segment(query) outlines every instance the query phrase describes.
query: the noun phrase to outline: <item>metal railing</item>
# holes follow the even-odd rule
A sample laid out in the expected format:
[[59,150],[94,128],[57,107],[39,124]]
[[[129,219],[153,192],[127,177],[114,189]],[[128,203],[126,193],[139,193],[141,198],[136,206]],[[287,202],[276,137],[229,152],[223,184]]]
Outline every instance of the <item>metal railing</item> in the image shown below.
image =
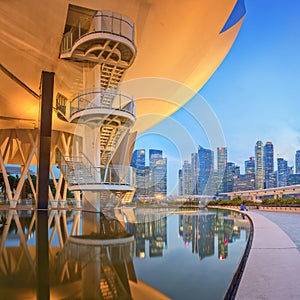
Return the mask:
[[66,109],[68,100],[65,96],[60,93],[57,93],[56,98],[56,108],[59,112],[65,116],[66,116]]
[[128,18],[124,16],[108,11],[98,11],[91,21],[90,31],[83,30],[79,19],[77,26],[72,27],[70,31],[64,34],[62,41],[61,48],[61,53],[64,53],[70,51],[75,43],[81,38],[86,35],[92,34],[97,32],[108,33],[123,37],[133,43],[134,41],[134,23]]
[[80,92],[70,101],[70,116],[78,112],[86,109],[105,108],[119,110],[127,112],[135,116],[136,113],[135,108],[135,103],[133,97],[117,91],[118,90],[106,90],[93,89]]
[[135,175],[134,168],[127,166],[116,165],[104,167],[95,167],[84,154],[77,156],[66,156],[62,155],[58,149],[56,152],[56,163],[63,173],[67,182],[71,185],[88,185],[93,184],[118,185],[135,186]]

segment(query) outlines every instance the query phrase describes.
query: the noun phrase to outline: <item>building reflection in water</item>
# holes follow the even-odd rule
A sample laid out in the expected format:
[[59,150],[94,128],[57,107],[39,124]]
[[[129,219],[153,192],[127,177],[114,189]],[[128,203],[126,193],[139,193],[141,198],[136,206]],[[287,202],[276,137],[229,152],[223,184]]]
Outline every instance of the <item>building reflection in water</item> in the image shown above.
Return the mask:
[[193,253],[198,253],[200,259],[214,255],[215,247],[215,237],[217,237],[218,245],[217,243],[218,254],[218,258],[222,260],[228,258],[228,245],[240,238],[240,229],[244,229],[249,227],[248,221],[242,219],[239,213],[227,211],[226,212],[222,211],[222,212],[180,215],[179,218],[179,235],[183,240],[187,248],[191,244]]
[[[55,210],[38,212],[34,211],[18,211],[14,210],[0,211],[0,299],[154,299],[168,299],[160,291],[172,297],[180,293],[182,288],[174,289],[173,282],[185,280],[182,276],[191,272],[200,275],[202,269],[194,264],[189,264],[192,254],[197,254],[201,260],[214,255],[221,259],[227,259],[229,244],[239,240],[244,227],[246,233],[245,244],[250,223],[241,217],[239,213],[219,211],[202,211],[191,214],[168,215],[165,211],[122,208],[114,210],[114,218],[103,214],[77,211]],[[200,289],[206,288],[210,296],[212,291],[220,293],[209,285],[216,284],[216,267],[213,258],[210,262],[211,269],[206,269],[207,283],[202,287],[198,284],[188,287],[196,293],[205,293]],[[178,239],[178,231],[186,247],[191,247],[191,251],[180,252],[182,244]],[[237,266],[227,267],[229,278]],[[171,255],[177,246],[180,255],[175,257]],[[181,266],[181,272],[172,272],[175,265]],[[134,256],[147,259],[137,260],[133,261]],[[189,270],[182,268],[188,262]],[[152,283],[154,277],[158,281]],[[166,261],[162,257],[169,257]],[[138,279],[136,273],[140,274]],[[224,281],[223,277],[219,280]]]
[[[147,210],[144,214],[142,210],[136,214],[136,219],[135,223],[127,223],[127,231],[133,234],[135,238],[136,244],[136,250],[135,255],[140,258],[144,258],[148,252],[149,257],[163,256],[163,250],[167,248],[167,218],[165,214],[150,213]],[[150,246],[146,250],[146,244]]]
[[71,213],[64,211],[41,212],[8,210],[1,212],[1,224],[0,231],[1,235],[0,252],[0,291],[1,299],[103,299],[132,299],[129,281],[137,282],[132,260],[132,256],[134,249],[134,237],[126,232],[121,223],[115,219],[110,219],[101,214],[91,213]]

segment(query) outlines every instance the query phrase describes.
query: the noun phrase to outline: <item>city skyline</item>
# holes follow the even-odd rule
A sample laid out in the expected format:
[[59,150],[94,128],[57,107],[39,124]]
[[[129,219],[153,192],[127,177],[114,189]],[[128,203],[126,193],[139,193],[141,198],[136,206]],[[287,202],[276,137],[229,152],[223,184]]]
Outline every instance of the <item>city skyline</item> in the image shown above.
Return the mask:
[[[190,160],[185,160],[178,172],[178,196],[201,195],[211,196],[231,192],[235,192],[251,190],[259,190],[296,185],[300,185],[299,160],[300,150],[296,150],[294,163],[291,167],[283,157],[274,157],[274,147],[272,141],[267,141],[265,144],[261,141],[257,141],[254,148],[255,155],[244,161],[244,169],[242,173],[240,166],[233,162],[227,160],[227,148],[223,147],[217,148],[217,156],[214,160],[214,152],[209,149],[205,149],[199,145],[197,153],[191,153]],[[192,167],[194,158],[195,154],[198,157],[197,166]],[[199,183],[199,189],[196,188],[195,182]],[[192,168],[197,170],[191,173]]]
[[[224,135],[224,144],[220,143],[218,147],[226,146],[229,150],[227,160],[235,162],[243,168],[244,161],[254,154],[253,146],[257,140],[267,141],[273,141],[274,146],[274,157],[280,156],[286,159],[289,165],[294,164],[295,151],[300,148],[300,127],[297,114],[299,89],[299,77],[300,61],[299,57],[300,49],[300,35],[298,31],[300,23],[297,12],[300,8],[300,2],[295,0],[281,1],[255,0],[246,2],[246,16],[235,43],[223,62],[197,95],[201,95],[216,117]],[[206,128],[202,127],[199,97],[194,97],[185,106],[170,117],[137,138],[137,148],[148,148],[147,145],[163,149],[169,160],[170,174],[174,174],[180,167],[181,162],[189,158],[189,153],[196,152],[198,144],[210,149],[212,143],[206,132]],[[183,128],[183,133],[178,130],[178,137],[174,139],[172,129],[175,122]],[[176,178],[169,177],[168,182],[175,187]],[[195,120],[187,117],[191,112],[199,118]]]

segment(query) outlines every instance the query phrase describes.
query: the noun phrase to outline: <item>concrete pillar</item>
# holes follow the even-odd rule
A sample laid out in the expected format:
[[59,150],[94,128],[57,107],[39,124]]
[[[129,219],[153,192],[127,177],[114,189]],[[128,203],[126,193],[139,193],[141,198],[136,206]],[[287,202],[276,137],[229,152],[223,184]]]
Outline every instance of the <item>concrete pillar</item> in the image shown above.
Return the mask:
[[51,137],[52,125],[52,115],[53,97],[54,77],[54,73],[42,71],[42,75],[41,86],[41,91],[42,95],[40,103],[39,128],[39,149],[38,174],[37,191],[38,195],[37,200],[37,209],[48,209],[48,192],[49,180],[50,158]]

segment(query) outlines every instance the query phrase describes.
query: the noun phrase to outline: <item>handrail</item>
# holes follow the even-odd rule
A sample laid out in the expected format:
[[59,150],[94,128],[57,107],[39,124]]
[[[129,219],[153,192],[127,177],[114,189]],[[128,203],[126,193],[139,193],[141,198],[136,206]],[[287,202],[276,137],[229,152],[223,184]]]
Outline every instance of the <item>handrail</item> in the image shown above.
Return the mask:
[[70,116],[78,112],[86,109],[99,108],[106,108],[119,110],[127,112],[135,116],[136,111],[135,110],[135,102],[133,97],[129,95],[120,92],[116,90],[112,90],[108,89],[107,90],[95,89],[91,89],[87,90],[81,91],[77,95],[72,98],[70,102]]
[[95,33],[108,33],[123,37],[133,43],[134,43],[134,23],[127,18],[121,15],[117,16],[112,13],[110,16],[108,11],[102,12],[98,11],[92,20],[91,28],[88,32],[81,30],[80,21],[76,27],[72,27],[70,31],[64,34],[61,46],[61,53],[64,53],[70,51],[75,43],[84,36]]
[[86,89],[88,90],[79,91],[77,95],[73,96],[70,101],[62,94],[58,93],[56,97],[56,107],[57,111],[61,114],[67,119],[74,115],[76,113],[88,109],[109,109],[123,111],[129,113],[135,118],[136,113],[136,109],[135,102],[133,96],[118,91],[114,89],[108,89],[104,90],[98,89]]
[[[56,162],[58,166],[62,171],[64,175],[67,182],[71,185],[86,185],[95,184],[116,185],[120,185],[135,186],[135,175],[134,168],[129,166],[113,165],[108,167],[102,166],[96,168],[82,152],[80,156],[64,156],[57,148],[56,153]],[[88,182],[84,180],[79,183],[80,178],[74,179],[71,175],[71,170],[77,172],[73,169],[77,162],[83,164],[77,168],[78,173],[83,171],[86,172],[86,178],[88,174],[90,179],[91,177],[93,182]]]

